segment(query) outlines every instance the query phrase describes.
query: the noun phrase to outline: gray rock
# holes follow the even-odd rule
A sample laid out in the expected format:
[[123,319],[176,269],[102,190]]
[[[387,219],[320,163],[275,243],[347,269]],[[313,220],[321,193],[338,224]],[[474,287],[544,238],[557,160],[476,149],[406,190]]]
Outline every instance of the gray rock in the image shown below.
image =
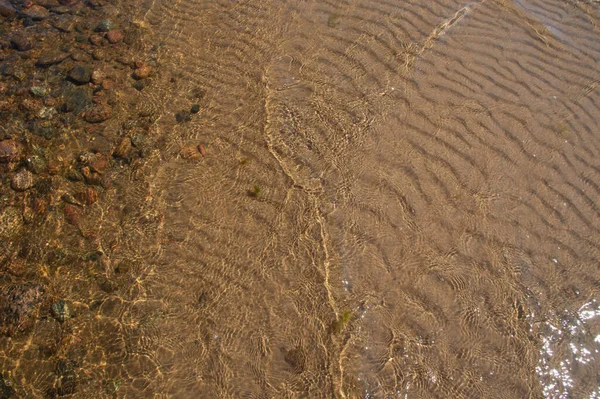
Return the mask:
[[95,29],[96,32],[108,32],[114,29],[115,25],[114,24],[111,20],[105,19],[100,22]]
[[68,78],[75,83],[80,84],[88,84],[91,80],[92,71],[91,68],[85,65],[78,65],[73,67],[69,73]]

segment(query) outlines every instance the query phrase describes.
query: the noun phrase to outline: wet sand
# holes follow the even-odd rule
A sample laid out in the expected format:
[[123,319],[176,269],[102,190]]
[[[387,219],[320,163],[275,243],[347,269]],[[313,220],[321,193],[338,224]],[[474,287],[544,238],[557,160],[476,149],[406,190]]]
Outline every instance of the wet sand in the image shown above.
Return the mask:
[[[593,398],[600,394],[599,211],[600,175],[598,136],[598,8],[593,2],[521,1],[442,2],[406,4],[361,0],[343,2],[169,1],[153,0],[127,10],[128,20],[141,31],[130,72],[152,65],[143,88],[123,91],[107,124],[141,119],[148,148],[135,156],[127,155],[140,141],[140,130],[124,129],[110,141],[110,184],[102,187],[99,201],[85,207],[81,222],[65,224],[58,234],[50,217],[35,230],[43,240],[12,246],[31,272],[5,278],[6,285],[40,284],[47,301],[28,285],[26,303],[37,310],[29,329],[2,339],[4,385],[10,383],[16,397],[339,398]],[[20,223],[15,204],[1,219]],[[66,203],[56,215],[74,219]],[[86,178],[80,188],[94,186]]]

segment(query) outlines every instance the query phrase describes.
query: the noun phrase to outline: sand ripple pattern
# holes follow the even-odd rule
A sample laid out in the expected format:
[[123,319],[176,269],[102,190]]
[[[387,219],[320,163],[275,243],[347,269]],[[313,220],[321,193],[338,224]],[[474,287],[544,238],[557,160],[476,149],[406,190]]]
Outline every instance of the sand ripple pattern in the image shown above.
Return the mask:
[[[163,214],[161,246],[142,282],[144,301],[128,310],[118,346],[134,384],[126,389],[134,397],[159,393],[166,397],[263,398],[451,398],[591,397],[598,393],[600,358],[580,355],[599,351],[597,309],[600,250],[600,170],[597,13],[590,3],[524,0],[407,2],[354,0],[338,1],[156,1],[138,17],[150,30],[162,72],[145,96],[159,114],[156,131],[164,147],[148,182]],[[187,108],[199,89],[203,94],[200,118],[176,124],[175,113]],[[177,155],[181,146],[204,143],[207,156],[191,161]]]

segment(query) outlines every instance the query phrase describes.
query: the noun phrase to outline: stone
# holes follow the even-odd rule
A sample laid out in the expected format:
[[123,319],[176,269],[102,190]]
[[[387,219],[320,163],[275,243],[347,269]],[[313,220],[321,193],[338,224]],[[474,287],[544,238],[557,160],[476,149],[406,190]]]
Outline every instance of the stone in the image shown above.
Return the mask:
[[45,8],[41,6],[37,5],[32,5],[32,6],[28,8],[23,10],[22,14],[34,21],[38,21],[43,20],[49,17],[50,16],[50,12]]
[[182,158],[187,159],[197,159],[201,155],[199,151],[198,150],[197,146],[193,145],[183,147],[180,151],[180,154]]
[[108,32],[107,31],[106,38],[110,44],[116,44],[122,41],[124,37],[123,33],[117,30],[112,30]]
[[48,67],[54,65],[59,64],[69,57],[69,54],[65,53],[54,53],[56,54],[51,54],[42,56],[37,60],[36,65],[36,66],[41,67]]
[[19,51],[27,51],[32,49],[33,47],[33,43],[30,39],[30,38],[23,34],[17,34],[10,39],[11,46]]
[[96,26],[95,31],[98,32],[108,32],[114,29],[114,23],[110,20],[106,19],[104,20],[103,20]]
[[102,36],[95,34],[96,35],[92,35],[89,37],[89,41],[92,45],[97,46],[101,46],[104,42],[104,40]]
[[38,155],[32,155],[26,159],[26,165],[28,169],[29,170],[33,173],[38,174],[44,173],[47,169],[47,167],[46,163],[43,158]]
[[20,333],[26,332],[32,328],[40,305],[44,298],[45,291],[41,285],[29,282],[14,284],[0,289],[0,334],[8,336],[14,336]]
[[48,93],[48,89],[46,87],[38,86],[34,86],[30,88],[30,92],[33,96],[40,97],[44,97]]
[[19,211],[16,207],[9,206],[0,211],[0,239],[5,240],[10,240],[20,233],[23,226],[23,220]]
[[0,162],[5,163],[18,161],[21,157],[22,151],[23,149],[21,144],[12,139],[0,141]]
[[106,74],[103,72],[99,70],[95,70],[92,72],[91,79],[92,83],[99,85],[103,83],[104,79],[106,78]]
[[109,106],[100,104],[92,108],[85,112],[84,119],[86,121],[89,123],[98,123],[106,121],[112,117],[112,108]]
[[63,209],[64,214],[65,216],[65,220],[69,223],[75,226],[77,226],[81,217],[83,212],[82,212],[81,208],[75,205],[70,204],[66,204]]
[[0,15],[7,18],[13,18],[16,14],[16,10],[8,0],[0,0]]
[[198,104],[193,104],[190,110],[191,113],[193,114],[197,114],[200,110],[200,105]]
[[58,321],[62,323],[69,319],[71,316],[70,307],[68,303],[63,300],[58,300],[51,305],[51,312],[53,317]]
[[149,77],[149,76],[152,71],[152,67],[148,65],[143,65],[134,70],[132,77],[137,80],[145,79],[145,78]]
[[86,190],[76,193],[74,196],[79,202],[88,206],[92,205],[98,201],[99,195],[97,190],[89,186]]
[[59,0],[35,0],[35,3],[40,6],[42,6],[46,8],[51,8],[59,6],[61,4],[57,1]]
[[12,176],[11,181],[11,188],[16,191],[25,191],[33,187],[34,183],[34,178],[32,173],[25,169],[22,169]]
[[113,156],[117,158],[127,159],[130,151],[132,147],[132,143],[130,138],[128,137],[124,137],[116,148],[113,153]]
[[82,0],[58,0],[60,4],[68,6],[73,6],[78,4]]
[[72,68],[67,77],[73,82],[77,84],[86,84],[90,82],[91,78],[92,72],[90,67],[86,65],[77,65]]

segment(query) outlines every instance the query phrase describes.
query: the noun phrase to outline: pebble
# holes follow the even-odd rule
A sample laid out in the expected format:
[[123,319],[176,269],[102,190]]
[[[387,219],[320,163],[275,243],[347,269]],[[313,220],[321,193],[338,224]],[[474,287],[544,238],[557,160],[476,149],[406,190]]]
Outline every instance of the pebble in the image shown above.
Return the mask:
[[25,169],[22,169],[12,176],[11,181],[11,188],[17,191],[25,191],[31,188],[34,184],[34,178],[32,173]]
[[49,17],[50,13],[47,9],[41,6],[37,5],[34,5],[24,10],[23,9],[23,14],[27,17],[28,17],[32,19],[30,20],[37,21],[43,20]]
[[59,54],[55,54],[45,55],[39,58],[36,63],[36,66],[41,67],[48,67],[62,62],[70,55],[66,53],[57,53]]
[[116,158],[120,158],[124,159],[128,158],[129,151],[130,151],[132,147],[132,143],[130,138],[128,137],[124,137],[114,151],[113,154]]
[[72,81],[78,84],[86,84],[90,82],[92,73],[91,68],[85,65],[78,65],[73,67],[69,73],[68,78]]
[[25,332],[32,328],[37,314],[37,309],[43,300],[44,294],[44,290],[41,285],[29,282],[14,284],[0,289],[0,334],[8,336],[14,336],[19,333]]
[[112,117],[112,108],[107,105],[98,105],[86,111],[83,119],[89,123],[99,123],[107,120]]
[[139,80],[147,78],[150,74],[152,70],[152,67],[148,65],[142,65],[133,71],[132,77],[137,80]]
[[8,0],[0,0],[0,15],[7,18],[11,18],[15,16],[16,14],[16,10]]
[[92,35],[89,37],[89,41],[92,45],[96,46],[100,46],[104,44],[104,39],[102,36],[98,35],[94,34],[96,35]]
[[109,42],[109,43],[114,44],[118,43],[122,41],[124,37],[123,33],[117,30],[112,30],[108,32],[107,31],[106,38]]
[[91,79],[92,83],[99,85],[102,84],[106,76],[105,73],[99,70],[95,70],[92,72]]
[[11,38],[10,42],[13,47],[19,51],[27,51],[32,49],[33,47],[33,42],[26,36],[21,34],[17,34]]
[[51,8],[59,6],[61,4],[57,1],[59,0],[35,0],[35,3],[40,6],[42,6],[46,8]]
[[108,32],[114,29],[114,24],[111,20],[105,19],[98,24],[95,29],[96,32]]
[[46,87],[38,86],[32,86],[30,89],[30,93],[34,96],[39,97],[43,97],[47,94],[48,90]]
[[193,145],[183,147],[180,151],[180,154],[182,158],[187,159],[195,159],[199,158],[200,154],[200,153],[197,146]]
[[198,104],[193,104],[190,110],[191,113],[193,114],[197,114],[200,110],[200,105]]
[[17,141],[10,139],[6,140],[0,141],[0,162],[6,163],[11,162],[15,162],[19,160],[21,156],[23,147]]
[[58,300],[51,305],[51,311],[54,318],[61,323],[64,322],[70,318],[70,308],[67,302],[62,300]]
[[63,209],[64,214],[65,216],[65,220],[69,223],[73,225],[78,225],[80,219],[82,215],[82,211],[81,208],[75,205],[70,204],[66,204]]
[[38,155],[32,155],[26,159],[26,165],[29,170],[33,173],[36,174],[40,174],[46,171],[47,167],[46,163],[43,158]]
[[84,204],[89,206],[97,202],[99,197],[98,192],[97,190],[89,186],[86,190],[76,193],[74,197],[79,201]]
[[68,6],[72,6],[77,4],[80,3],[81,0],[58,0],[60,4]]

